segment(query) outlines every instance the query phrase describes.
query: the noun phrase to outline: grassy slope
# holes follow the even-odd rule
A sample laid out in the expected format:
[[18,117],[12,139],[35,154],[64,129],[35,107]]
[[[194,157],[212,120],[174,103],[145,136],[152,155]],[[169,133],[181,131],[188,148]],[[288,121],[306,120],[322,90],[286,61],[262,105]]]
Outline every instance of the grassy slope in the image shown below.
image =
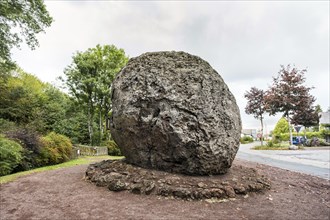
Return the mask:
[[25,171],[12,174],[0,177],[0,184],[3,184],[8,182],[13,181],[19,177],[35,173],[40,172],[51,170],[79,165],[88,164],[99,161],[103,160],[116,159],[120,159],[124,157],[110,156],[90,156],[88,157],[83,157],[63,163],[55,165],[37,168],[32,170]]

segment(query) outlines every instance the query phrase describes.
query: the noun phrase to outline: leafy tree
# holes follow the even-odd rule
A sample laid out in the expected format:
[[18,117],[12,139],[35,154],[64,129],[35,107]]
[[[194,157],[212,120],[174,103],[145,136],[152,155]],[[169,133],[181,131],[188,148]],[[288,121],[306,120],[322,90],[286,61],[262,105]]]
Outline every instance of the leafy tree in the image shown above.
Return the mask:
[[244,97],[248,100],[247,104],[245,108],[245,112],[248,114],[252,114],[254,117],[255,118],[260,120],[261,126],[261,145],[263,145],[263,121],[264,117],[263,116],[266,111],[266,109],[264,97],[265,92],[262,90],[255,88],[257,87],[252,87],[250,90],[245,93]]
[[304,73],[305,74],[307,70],[299,70],[295,67],[291,68],[290,64],[286,67],[283,66],[282,65],[277,77],[273,77],[273,84],[266,93],[265,100],[268,109],[270,113],[270,115],[274,115],[279,112],[283,112],[283,117],[286,117],[289,123],[290,143],[292,143],[292,139],[291,118],[294,114],[298,114],[298,112],[302,112],[306,110],[306,103],[310,103],[314,98],[308,93],[312,88],[308,87],[304,85],[305,79]]
[[306,136],[306,129],[312,126],[315,126],[319,124],[319,117],[320,119],[319,113],[316,107],[311,104],[315,101],[313,98],[312,98],[305,103],[305,108],[299,109],[296,111],[292,118],[292,123],[296,125],[301,125],[305,127],[305,138]]
[[0,75],[6,74],[15,67],[15,63],[12,61],[10,51],[14,47],[19,47],[20,43],[24,40],[31,49],[35,49],[36,46],[38,46],[38,41],[36,37],[36,34],[43,32],[45,28],[50,26],[53,20],[49,14],[42,0],[1,0],[0,3]]
[[26,73],[22,70],[18,69],[17,72],[9,74],[6,81],[0,81],[0,131],[5,132],[20,127],[28,127],[41,133],[45,134],[55,130],[58,134],[63,134],[73,139],[73,142],[88,143],[88,133],[85,128],[87,119],[81,107],[77,105],[76,101],[50,84],[41,82],[38,78],[30,74]]
[[66,104],[64,108],[65,113],[65,117],[60,120],[56,120],[54,124],[52,126],[52,130],[56,132],[57,133],[62,134],[68,137],[72,140],[73,143],[79,143],[88,144],[89,142],[89,135],[87,126],[87,117],[85,113],[81,107],[76,101],[70,98]]
[[272,133],[276,136],[276,135],[285,134],[283,133],[288,133],[289,131],[289,124],[286,118],[282,117],[281,117],[275,126],[275,127]]
[[104,118],[107,118],[111,108],[111,101],[110,97],[111,85],[116,73],[118,73],[128,60],[123,49],[118,49],[113,45],[108,45],[102,46],[98,45],[94,48],[90,48],[84,52],[77,52],[73,57],[73,62],[65,70],[65,74],[67,78],[66,83],[70,91],[87,111],[88,121],[88,127],[90,142],[90,144],[94,144],[93,140],[94,132],[93,126],[94,116],[98,112],[99,133],[100,137],[99,142],[102,137],[103,131],[103,126]]
[[36,77],[30,74],[26,73],[20,69],[16,69],[18,70],[14,74],[9,76],[6,80],[0,82],[0,87],[2,88],[0,91],[0,117],[7,120],[12,121],[20,125],[27,124],[36,119],[42,104],[44,84]]
[[[321,115],[319,114],[323,112],[323,111],[320,105],[319,104],[315,106],[315,113],[316,111],[319,117]],[[314,125],[312,128],[313,131],[315,132],[319,131],[320,126],[319,123],[319,118],[318,121],[317,125]]]

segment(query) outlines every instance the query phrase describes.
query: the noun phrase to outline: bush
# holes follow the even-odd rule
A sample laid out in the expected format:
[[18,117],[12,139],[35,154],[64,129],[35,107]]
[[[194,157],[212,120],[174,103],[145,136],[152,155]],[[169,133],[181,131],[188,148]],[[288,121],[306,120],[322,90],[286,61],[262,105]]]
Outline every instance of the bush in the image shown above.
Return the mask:
[[279,148],[284,147],[281,141],[277,140],[271,140],[267,142],[266,146],[269,148]]
[[20,144],[16,142],[0,136],[0,176],[6,175],[12,173],[13,170],[18,166],[22,159],[22,153],[23,149],[21,145]]
[[122,156],[121,150],[120,149],[114,140],[107,140],[109,141],[105,141],[102,145],[107,147],[108,149],[108,154],[112,156]]
[[[281,141],[289,141],[290,137],[290,134],[288,133],[280,133],[282,134],[277,134],[273,136],[274,138],[274,140]],[[306,135],[307,139],[310,139],[314,137],[318,138],[322,138],[323,136],[322,132],[306,132]],[[305,133],[301,132],[297,134],[296,132],[292,132],[292,136],[305,136]]]
[[322,146],[330,146],[330,143],[328,142],[324,139],[319,139],[319,145]]
[[253,138],[249,136],[245,136],[241,138],[240,137],[240,142],[241,144],[245,144],[253,142]]
[[41,166],[42,165],[38,163],[38,158],[41,152],[42,146],[40,142],[40,137],[38,133],[33,130],[25,128],[17,128],[17,129],[6,132],[5,135],[10,139],[12,139],[19,143],[23,148],[22,157],[23,155],[23,157],[19,165],[15,168],[15,172],[27,170]]
[[0,118],[0,133],[4,133],[10,130],[14,130],[16,127],[15,123],[4,119]]
[[70,140],[70,139],[63,135],[57,134],[55,132],[51,132],[46,136],[41,138],[42,143],[44,147],[40,155],[39,161],[42,163],[47,164],[56,164],[68,161],[71,157],[72,153],[72,144]]

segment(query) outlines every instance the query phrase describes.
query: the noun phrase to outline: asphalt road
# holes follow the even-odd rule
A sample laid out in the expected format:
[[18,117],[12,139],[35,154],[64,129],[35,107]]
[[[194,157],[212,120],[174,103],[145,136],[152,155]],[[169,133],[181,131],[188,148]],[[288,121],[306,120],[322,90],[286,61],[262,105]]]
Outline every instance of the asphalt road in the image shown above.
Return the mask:
[[325,179],[330,180],[330,147],[314,148],[305,148],[305,150],[252,150],[251,148],[256,145],[261,145],[257,142],[253,142],[255,143],[241,145],[237,154],[237,158],[281,168],[293,171],[312,175],[320,177]]

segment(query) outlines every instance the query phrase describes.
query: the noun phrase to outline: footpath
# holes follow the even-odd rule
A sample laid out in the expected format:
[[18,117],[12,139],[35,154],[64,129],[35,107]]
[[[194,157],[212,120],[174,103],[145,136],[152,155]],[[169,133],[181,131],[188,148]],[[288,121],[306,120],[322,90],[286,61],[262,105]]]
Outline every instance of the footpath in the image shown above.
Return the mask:
[[237,154],[237,158],[249,161],[255,162],[272,166],[277,167],[288,170],[307,174],[320,177],[325,179],[330,180],[330,147],[305,148],[304,150],[255,150],[251,149],[253,146],[260,145],[260,142],[255,142],[248,144],[241,144],[239,150]]

